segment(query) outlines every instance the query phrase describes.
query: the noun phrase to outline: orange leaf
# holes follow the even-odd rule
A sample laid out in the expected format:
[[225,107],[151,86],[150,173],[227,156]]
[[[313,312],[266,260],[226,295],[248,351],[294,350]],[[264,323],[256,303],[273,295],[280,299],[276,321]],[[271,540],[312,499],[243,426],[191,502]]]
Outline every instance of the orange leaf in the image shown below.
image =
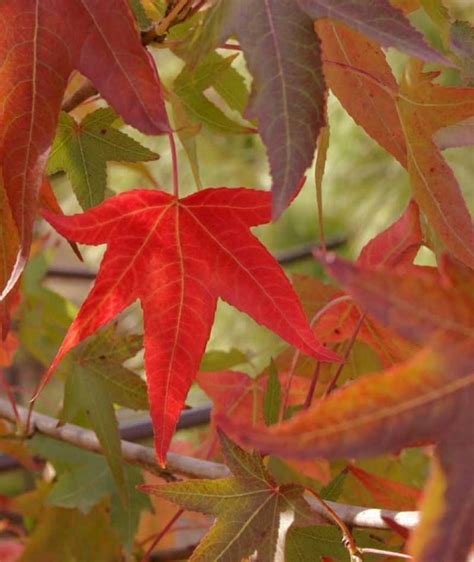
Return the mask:
[[431,80],[435,75],[422,73],[420,63],[412,63],[408,67],[401,84],[398,106],[406,138],[408,153],[408,165],[414,197],[427,216],[430,222],[451,253],[470,266],[474,266],[474,229],[471,217],[454,174],[434,142],[433,135],[437,130],[474,115],[474,88],[446,88],[432,84]]
[[250,430],[221,415],[219,423],[242,442],[258,447],[261,451],[305,459],[316,457],[335,458],[341,457],[358,458],[392,452],[427,441],[435,442],[435,469],[427,488],[422,514],[422,523],[410,543],[410,550],[419,562],[438,560],[445,562],[460,562],[466,560],[474,538],[474,491],[471,486],[474,457],[474,411],[472,407],[474,390],[474,271],[456,264],[443,276],[419,274],[415,268],[398,276],[391,270],[368,270],[329,256],[326,263],[329,270],[367,311],[405,337],[422,344],[431,342],[437,347],[420,351],[413,359],[380,373],[364,377],[338,390],[288,422],[268,428],[258,427]]
[[404,134],[397,111],[395,99],[398,91],[398,85],[379,45],[361,34],[333,20],[320,20],[314,25],[322,41],[324,72],[328,85],[354,120],[365,129],[367,133],[396,158],[406,168],[406,148]]

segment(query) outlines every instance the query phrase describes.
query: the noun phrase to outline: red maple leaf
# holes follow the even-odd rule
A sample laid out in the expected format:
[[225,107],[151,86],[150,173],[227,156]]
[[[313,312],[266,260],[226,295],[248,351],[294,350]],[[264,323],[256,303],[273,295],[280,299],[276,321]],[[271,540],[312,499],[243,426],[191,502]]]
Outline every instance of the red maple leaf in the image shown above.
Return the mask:
[[271,194],[247,189],[220,189],[205,189],[182,200],[161,191],[135,190],[113,198],[83,214],[67,217],[45,212],[45,216],[58,231],[69,239],[88,244],[109,244],[94,286],[69,331],[48,373],[47,378],[69,350],[113,318],[136,299],[140,299],[144,313],[145,339],[145,359],[156,449],[159,459],[163,463],[180,412],[190,386],[194,380],[211,330],[218,296],[222,298],[272,330],[304,352],[326,361],[337,360],[338,356],[318,343],[313,335],[298,299],[282,269],[264,247],[249,231],[249,227],[269,222],[271,218]]
[[2,298],[12,289],[22,270],[28,255],[38,195],[50,147],[54,136],[62,99],[71,73],[75,68],[91,80],[103,96],[120,114],[126,122],[149,134],[159,134],[169,130],[159,79],[150,57],[142,46],[129,6],[125,0],[4,0],[0,5],[0,20],[2,31],[0,38],[0,135],[0,167],[9,209],[0,218],[0,231],[12,232],[12,219],[18,233],[18,241],[11,235],[6,252],[9,272],[2,272]]

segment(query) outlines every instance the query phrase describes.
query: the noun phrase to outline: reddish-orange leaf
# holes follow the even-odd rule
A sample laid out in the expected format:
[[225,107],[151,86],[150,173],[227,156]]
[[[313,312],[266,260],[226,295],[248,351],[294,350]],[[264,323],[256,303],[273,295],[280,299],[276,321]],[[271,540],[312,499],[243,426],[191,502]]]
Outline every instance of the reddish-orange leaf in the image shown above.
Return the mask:
[[18,346],[18,339],[16,335],[11,330],[6,337],[4,341],[0,341],[0,367],[10,366],[13,360],[13,356],[17,350]]
[[96,282],[69,331],[49,372],[53,371],[66,352],[113,318],[136,299],[140,299],[144,312],[145,338],[145,358],[157,454],[162,463],[189,388],[197,373],[213,322],[217,298],[222,298],[254,318],[306,353],[323,360],[338,360],[337,356],[318,343],[311,330],[295,293],[281,268],[260,242],[250,233],[249,227],[271,221],[271,194],[248,189],[220,189],[204,190],[180,200],[164,192],[137,190],[115,197],[83,214],[67,217],[44,213],[52,225],[64,236],[82,243],[108,245]]
[[[237,419],[257,425],[264,423],[263,406],[263,399],[268,383],[268,375],[264,374],[254,379],[244,373],[232,371],[224,371],[220,372],[200,372],[197,378],[198,383],[214,403],[213,414],[226,413]],[[309,385],[309,380],[297,377],[291,387],[288,405],[303,405]],[[287,373],[279,374],[280,383],[284,387],[287,381]]]
[[397,158],[410,172],[413,195],[449,251],[470,266],[474,265],[474,230],[471,218],[458,183],[451,169],[443,157],[433,138],[436,133],[460,122],[464,122],[474,115],[474,88],[450,88],[431,83],[437,73],[422,73],[422,62],[413,61],[408,66],[400,87],[395,80],[379,46],[361,35],[335,22],[329,20],[317,22],[317,29],[322,39],[324,70],[328,84],[350,115],[382,146]]
[[242,442],[257,446],[260,450],[298,458],[327,457],[362,457],[397,451],[402,448],[430,441],[437,443],[433,474],[425,494],[422,523],[409,544],[417,562],[440,560],[444,562],[464,562],[472,545],[474,534],[474,494],[472,482],[474,412],[472,405],[474,394],[474,272],[456,263],[441,276],[420,274],[414,269],[403,275],[394,274],[393,270],[368,270],[329,256],[327,260],[328,269],[367,311],[405,337],[422,344],[433,342],[437,351],[425,349],[408,362],[400,364],[387,371],[362,378],[347,387],[341,388],[303,413],[297,415],[289,422],[268,428],[248,428],[236,424],[228,418],[221,418],[222,426]]
[[450,353],[461,346],[465,347],[474,341],[474,274],[471,270],[471,291],[459,290],[453,286],[443,286],[441,277],[432,275],[417,275],[417,271],[414,267],[409,275],[391,270],[368,270],[332,256],[328,255],[326,265],[330,273],[338,280],[363,308],[382,322],[410,340],[420,344],[434,341],[438,336],[442,335],[442,341],[450,344],[443,349],[443,353]]
[[431,562],[435,560],[446,562],[465,562],[474,534],[474,492],[472,488],[472,465],[474,461],[474,446],[472,442],[474,382],[474,375],[466,370],[456,371],[437,354],[424,350],[409,362],[375,375],[369,375],[332,393],[328,399],[317,402],[311,409],[297,415],[288,422],[267,428],[237,424],[231,418],[220,416],[217,423],[240,442],[257,447],[260,451],[295,458],[357,458],[398,451],[404,447],[437,440],[436,471],[432,484],[428,487],[420,532],[416,534],[411,550],[416,554],[416,562]]
[[[207,455],[214,456],[218,442],[215,428],[214,417],[222,412],[243,423],[249,422],[253,425],[264,425],[263,403],[269,377],[266,373],[254,379],[244,373],[233,371],[222,371],[220,372],[202,372],[198,374],[196,381],[211,399],[213,403],[211,426],[213,430],[204,449]],[[327,461],[309,461],[293,460],[287,462],[294,470],[327,484],[330,479],[330,469]],[[288,406],[301,406],[304,402],[308,393],[309,382],[308,378],[295,377],[292,382],[288,403]],[[288,380],[287,373],[279,373],[280,384],[285,388]]]
[[471,267],[474,265],[474,230],[472,219],[457,181],[452,170],[444,159],[433,139],[434,133],[441,128],[448,126],[474,115],[474,88],[447,88],[433,84],[432,80],[437,74],[422,74],[420,63],[412,63],[408,67],[401,84],[398,106],[405,134],[408,154],[408,170],[410,174],[414,197],[451,253]]
[[363,248],[357,261],[360,266],[369,268],[380,267],[394,267],[407,266],[412,264],[423,242],[423,234],[421,229],[418,205],[413,200],[399,219],[388,228],[373,239]]
[[[71,70],[77,69],[90,79],[109,103],[118,111],[125,121],[147,133],[158,134],[169,129],[158,77],[150,57],[142,46],[128,3],[124,0],[4,0],[0,5],[0,19],[2,31],[0,39],[0,161],[4,186],[19,235],[20,253],[16,247],[16,260],[7,282],[3,279],[4,295],[13,287],[27,259],[38,194],[41,184],[43,172],[54,135],[62,99]],[[11,226],[2,215],[1,231],[11,232]]]
[[356,122],[365,129],[367,133],[396,158],[402,165],[406,166],[406,148],[404,135],[396,105],[396,95],[398,91],[398,85],[386,60],[385,55],[378,44],[365,36],[334,20],[321,19],[314,25],[322,43],[324,74],[329,87]]
[[[3,188],[2,182],[0,177],[0,287],[4,287],[7,283],[12,269],[14,265],[18,248],[18,238],[16,226],[13,219],[7,195]],[[16,291],[12,291],[6,298],[0,300],[0,339],[4,339],[8,333],[10,325],[10,315],[12,306],[17,298]]]
[[[400,218],[393,224],[370,241],[362,250],[357,262],[362,267],[396,267],[404,269],[411,265],[422,244],[423,240],[419,216],[419,211],[416,203],[411,202]],[[358,338],[372,347],[379,355],[385,365],[391,365],[397,360],[406,359],[413,352],[413,347],[405,341],[382,325],[371,316],[367,314],[359,331]],[[350,301],[343,301],[328,309],[315,326],[315,334],[323,342],[343,342],[351,337],[361,317],[360,308]],[[334,298],[341,297],[345,293],[338,293]]]

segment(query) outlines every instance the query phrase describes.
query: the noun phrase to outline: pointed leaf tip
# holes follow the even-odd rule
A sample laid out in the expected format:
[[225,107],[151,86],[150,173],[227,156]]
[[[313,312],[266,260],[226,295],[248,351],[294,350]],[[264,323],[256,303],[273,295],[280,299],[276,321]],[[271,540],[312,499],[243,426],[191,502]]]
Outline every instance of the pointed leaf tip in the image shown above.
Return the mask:
[[[203,190],[180,200],[160,191],[136,190],[112,198],[85,213],[68,217],[54,215],[45,210],[44,215],[60,233],[79,242],[97,245],[107,243],[108,247],[94,285],[70,329],[48,373],[48,379],[59,361],[68,351],[108,322],[137,299],[141,299],[144,313],[145,335],[144,342],[148,389],[155,435],[155,447],[160,464],[166,466],[166,454],[190,386],[195,379],[214,319],[217,297],[222,298],[302,351],[323,361],[341,361],[340,357],[317,341],[310,327],[301,305],[287,277],[275,259],[251,233],[250,227],[269,222],[271,209],[269,193],[244,188]],[[150,261],[157,267],[149,268]],[[170,308],[170,302],[179,304]]]

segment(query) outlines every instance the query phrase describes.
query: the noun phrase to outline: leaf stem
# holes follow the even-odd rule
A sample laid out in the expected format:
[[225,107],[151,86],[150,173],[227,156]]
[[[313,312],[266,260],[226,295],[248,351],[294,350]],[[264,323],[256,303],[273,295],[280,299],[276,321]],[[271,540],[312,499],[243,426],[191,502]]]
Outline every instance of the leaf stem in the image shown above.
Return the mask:
[[361,315],[350,339],[343,357],[343,360],[340,364],[333,378],[330,382],[323,396],[323,399],[327,398],[331,392],[335,389],[336,385],[344,367],[352,350],[363,322],[366,316],[363,312]]
[[0,380],[4,388],[9,401],[12,407],[14,414],[17,426],[20,427],[20,417],[12,390],[3,370],[0,370]]
[[153,551],[158,544],[161,540],[168,532],[174,524],[181,516],[184,512],[184,509],[179,509],[162,530],[158,534],[155,539],[152,543],[143,557],[141,562],[150,562],[150,557]]
[[310,385],[303,407],[303,409],[307,409],[311,406],[314,394],[319,378],[321,366],[321,362],[319,360],[314,370]]
[[[326,163],[329,144],[330,132],[329,125],[326,125],[321,131],[317,143],[317,154],[315,168],[315,176],[316,196],[318,211],[319,235],[320,235],[321,251],[325,254],[327,251],[325,236],[323,213],[323,179]],[[327,111],[326,107],[326,122],[328,122]]]
[[173,193],[176,198],[179,198],[179,175],[178,158],[177,153],[176,144],[173,131],[168,134],[170,144],[171,154],[172,159],[173,179]]
[[[283,422],[284,414],[288,406],[291,387],[292,382],[297,363],[300,356],[300,351],[296,350],[293,356],[288,374],[288,378],[285,387],[284,397],[281,411],[280,412],[279,423]],[[310,325],[312,329],[324,314],[333,307],[342,302],[352,300],[351,295],[343,295],[336,298],[329,302],[316,313],[311,320]]]
[[177,19],[181,12],[188,7],[191,8],[189,0],[179,0],[176,4],[164,18],[160,20],[158,24],[155,29],[157,35],[164,35],[172,25],[175,19]]

